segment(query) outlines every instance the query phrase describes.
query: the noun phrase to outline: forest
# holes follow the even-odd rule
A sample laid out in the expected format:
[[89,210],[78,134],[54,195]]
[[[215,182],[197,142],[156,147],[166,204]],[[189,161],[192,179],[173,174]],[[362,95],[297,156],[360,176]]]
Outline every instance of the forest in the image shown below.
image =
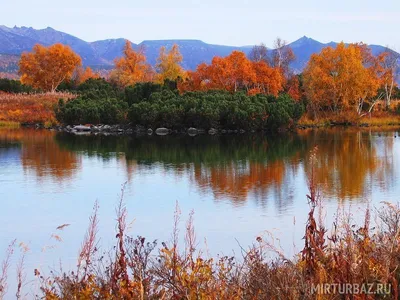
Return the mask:
[[181,67],[182,57],[177,44],[168,49],[161,47],[156,66],[152,67],[146,60],[145,49],[134,50],[127,40],[121,57],[115,60],[115,68],[105,75],[97,73],[89,67],[83,68],[81,58],[68,46],[57,44],[47,47],[36,45],[31,52],[23,53],[19,62],[19,80],[0,79],[0,122],[37,123],[53,126],[57,124],[71,125],[82,124],[126,124],[150,128],[165,127],[173,129],[201,128],[207,130],[211,128],[223,129],[264,131],[300,126],[337,125],[395,125],[400,124],[400,91],[397,86],[398,74],[398,57],[390,49],[374,57],[366,44],[338,44],[336,48],[326,47],[320,53],[312,55],[302,74],[295,74],[289,66],[295,59],[293,51],[284,41],[278,38],[272,51],[262,44],[254,47],[248,56],[238,50],[225,57],[214,57],[210,63],[202,63],[194,70],[185,70]]

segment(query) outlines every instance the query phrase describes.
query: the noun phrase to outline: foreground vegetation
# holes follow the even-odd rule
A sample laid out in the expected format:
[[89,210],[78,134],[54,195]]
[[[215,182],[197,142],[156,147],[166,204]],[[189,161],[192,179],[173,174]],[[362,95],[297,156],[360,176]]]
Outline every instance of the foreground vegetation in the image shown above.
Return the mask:
[[[43,270],[36,268],[34,272],[41,285],[41,294],[35,296],[46,299],[317,299],[338,299],[338,297],[356,299],[397,299],[400,276],[398,269],[400,253],[400,207],[386,202],[383,208],[375,212],[376,222],[371,224],[371,213],[367,209],[363,224],[359,227],[355,226],[349,216],[339,210],[332,228],[328,231],[324,224],[322,211],[324,206],[314,176],[314,168],[312,164],[309,174],[309,193],[307,197],[310,207],[304,235],[304,248],[293,258],[289,258],[266,239],[259,236],[248,250],[243,250],[241,257],[210,257],[198,247],[194,226],[194,217],[191,213],[187,222],[183,249],[178,230],[180,219],[179,207],[177,207],[174,220],[174,231],[170,242],[159,245],[142,237],[134,238],[127,235],[127,213],[123,201],[123,189],[120,202],[117,208],[117,231],[115,248],[108,252],[101,251],[97,246],[98,207],[96,203],[78,258],[76,270],[47,273]],[[339,291],[316,295],[313,286],[328,284],[373,284],[372,292],[376,291],[379,284],[386,284],[377,296],[363,291],[339,295]],[[3,264],[3,272],[0,276],[0,296],[5,296],[7,272],[10,262],[11,249]],[[19,269],[19,281],[17,295],[21,294],[20,290],[24,283],[23,269]],[[315,163],[315,149],[311,155],[311,164]],[[276,259],[271,259],[271,251]]]

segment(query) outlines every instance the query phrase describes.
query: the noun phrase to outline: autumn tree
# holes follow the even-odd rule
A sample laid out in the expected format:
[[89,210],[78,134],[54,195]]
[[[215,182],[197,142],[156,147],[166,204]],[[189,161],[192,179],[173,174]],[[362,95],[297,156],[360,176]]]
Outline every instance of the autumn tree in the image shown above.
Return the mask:
[[347,46],[343,43],[339,43],[336,48],[329,47],[323,48],[320,54],[313,54],[304,72],[304,82],[307,96],[311,101],[311,106],[315,115],[320,110],[329,110],[333,112],[337,112],[344,110],[354,109],[360,114],[366,100],[376,97],[379,86],[379,79],[377,75],[376,64],[370,61],[372,55],[367,51],[365,46],[361,44],[352,44]]
[[290,63],[292,63],[295,59],[295,55],[292,49],[287,43],[287,42],[278,37],[275,41],[274,44],[274,48],[275,48],[272,53],[271,66],[281,69],[286,79],[288,79],[292,75],[290,72]]
[[252,67],[255,73],[255,78],[252,89],[249,93],[259,93],[268,94],[272,95],[277,96],[279,92],[283,90],[283,84],[284,80],[282,72],[277,68],[273,68],[268,65],[265,61],[261,61],[257,62],[253,62]]
[[134,85],[139,82],[143,82],[152,81],[154,77],[154,73],[150,65],[146,61],[146,57],[144,53],[144,48],[140,48],[136,51],[132,48],[132,44],[127,39],[123,51],[124,56],[115,60],[115,69],[111,73],[111,80],[117,82],[119,85],[124,87]]
[[183,58],[179,50],[179,46],[175,43],[168,52],[164,46],[160,48],[160,53],[157,59],[156,69],[158,73],[158,80],[161,84],[166,80],[176,81],[179,78],[185,79],[186,74],[185,70],[181,66]]
[[390,108],[392,100],[393,91],[396,85],[396,79],[398,78],[399,68],[399,60],[400,58],[398,54],[388,48],[378,56],[378,60],[382,69],[381,79],[381,83],[384,90],[386,109]]
[[197,67],[196,74],[188,73],[193,77],[190,77],[200,82],[197,82],[198,89],[203,90],[217,89],[230,91],[231,92],[235,92],[241,89],[249,90],[252,82],[256,80],[256,75],[252,67],[251,61],[249,61],[244,53],[240,51],[233,51],[228,57],[214,57],[210,65],[202,64]]
[[211,89],[210,86],[211,82],[210,81],[210,66],[205,63],[200,63],[195,71],[187,71],[185,80],[178,82],[178,88],[181,93],[192,91],[205,91]]
[[291,71],[290,65],[295,59],[295,55],[293,51],[287,42],[278,37],[273,44],[275,49],[271,50],[269,55],[267,48],[264,44],[253,47],[248,57],[254,62],[258,62],[262,61],[269,65],[272,69],[270,70],[278,70],[281,72],[282,78],[276,82],[278,86],[283,84],[284,91],[293,97],[294,99],[299,100],[301,92],[299,82],[297,76]]
[[250,61],[242,51],[234,51],[226,57],[214,57],[210,65],[204,64],[199,65],[195,72],[188,72],[188,79],[178,85],[181,92],[197,90],[211,90],[215,89],[224,90],[231,92],[235,92],[243,90],[250,94],[257,94],[259,93],[277,95],[283,88],[283,77],[280,69],[271,67],[264,61]]
[[68,46],[61,44],[57,44],[47,47],[38,44],[33,47],[32,52],[27,52],[22,54],[19,64],[19,75],[20,73],[22,83],[46,91],[55,92],[57,88],[63,81],[70,80],[74,72],[81,64],[81,58]]
[[230,55],[226,57],[225,62],[226,66],[225,70],[217,70],[216,77],[220,72],[224,72],[227,85],[229,86],[228,90],[235,92],[241,89],[245,89],[247,92],[251,87],[252,83],[256,81],[256,73],[252,67],[252,63],[249,61],[244,53],[240,51],[233,51]]
[[295,100],[299,101],[301,98],[303,94],[302,88],[301,85],[301,79],[300,81],[301,75],[294,75],[290,77],[286,82],[284,90],[289,96]]
[[73,78],[77,85],[81,84],[85,82],[89,79],[95,79],[100,78],[100,75],[97,73],[93,72],[93,71],[90,67],[86,67],[85,69],[81,67],[78,67],[76,70],[74,75]]

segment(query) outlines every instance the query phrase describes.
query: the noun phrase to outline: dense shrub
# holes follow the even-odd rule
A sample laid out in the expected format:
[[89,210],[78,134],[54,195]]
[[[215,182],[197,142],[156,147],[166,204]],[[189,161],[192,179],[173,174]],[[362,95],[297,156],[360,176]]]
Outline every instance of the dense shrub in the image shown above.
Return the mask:
[[178,129],[193,127],[208,129],[214,127],[222,129],[269,130],[274,130],[298,120],[304,111],[303,106],[286,95],[282,95],[278,97],[262,95],[250,96],[243,92],[231,93],[224,91],[190,92],[180,95],[172,82],[162,85],[151,83],[140,83],[122,90],[116,87],[102,79],[90,79],[78,87],[77,92],[81,95],[76,99],[67,103],[61,101],[57,109],[56,116],[60,122],[69,124],[84,123],[117,123],[124,122],[126,114],[133,125],[139,125],[152,128],[163,127]]
[[109,97],[110,98],[114,98],[123,99],[124,96],[122,91],[119,88],[102,78],[94,79],[91,78],[86,81],[77,87],[77,92],[82,95],[85,95],[86,98],[95,99],[100,99]]
[[34,91],[32,87],[24,85],[18,80],[12,80],[4,78],[0,78],[0,91],[6,92],[9,93],[29,93]]
[[61,99],[56,110],[56,116],[59,121],[65,124],[83,124],[90,123],[94,124],[103,123],[111,124],[124,123],[126,120],[126,113],[128,108],[127,104],[123,100],[114,98],[104,98],[98,99],[88,98],[84,96],[81,96],[66,103]]
[[73,80],[63,82],[59,85],[58,90],[61,91],[66,91],[74,93],[82,94],[89,93],[94,93],[98,99],[103,96],[115,97],[122,98],[124,93],[118,87],[107,81],[103,78],[89,78],[84,83],[78,84]]
[[57,90],[59,91],[66,92],[76,92],[77,88],[77,86],[75,82],[73,81],[64,81],[58,86]]
[[56,116],[59,121],[65,124],[81,124],[90,123],[94,124],[103,123],[111,124],[124,123],[126,120],[126,116],[128,109],[128,105],[123,99],[123,94],[119,89],[103,79],[90,79],[77,87],[76,92],[80,94],[80,96],[72,101],[66,102],[64,100],[60,100],[57,108],[56,109]]
[[151,82],[147,82],[143,83],[139,83],[133,86],[128,86],[125,90],[125,98],[130,107],[133,103],[138,103],[145,100],[149,99],[152,93],[156,92],[160,92],[162,90],[162,86],[160,84],[156,84]]
[[129,119],[133,124],[154,127],[158,127],[163,126],[177,129],[182,128],[195,127],[207,129],[213,127],[231,129],[264,130],[274,129],[299,119],[304,110],[303,106],[293,100],[288,95],[283,95],[278,97],[261,95],[249,96],[244,93],[238,93],[232,94],[228,92],[219,91],[197,92],[190,92],[180,95],[168,90],[154,93],[148,98],[144,98],[140,102],[132,104],[129,111]]

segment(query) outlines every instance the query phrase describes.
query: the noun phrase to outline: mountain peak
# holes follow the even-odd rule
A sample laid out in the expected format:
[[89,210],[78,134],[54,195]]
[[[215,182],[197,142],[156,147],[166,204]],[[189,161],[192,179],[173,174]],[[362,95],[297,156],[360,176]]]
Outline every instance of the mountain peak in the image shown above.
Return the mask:
[[[89,43],[76,37],[49,27],[37,30],[31,27],[19,26],[9,27],[0,24],[0,54],[19,55],[25,51],[31,51],[34,45],[38,43],[47,46],[56,43],[62,43],[69,46],[82,57],[83,64],[87,66],[94,66],[100,68],[105,66],[112,67],[114,59],[122,55],[123,47],[125,43],[125,39],[110,39],[102,41],[97,41]],[[233,46],[209,44],[200,40],[192,39],[171,39],[169,40],[145,40],[138,45],[144,45],[148,62],[153,65],[155,64],[158,56],[160,47],[165,46],[169,48],[176,43],[180,48],[183,58],[182,64],[184,68],[192,70],[196,68],[202,62],[209,63],[215,55],[222,57],[229,55],[234,50],[240,50],[247,54],[250,52],[253,46],[237,47]],[[296,59],[291,65],[294,70],[301,72],[312,54],[318,53],[325,47],[331,45],[319,42],[305,35],[288,45],[293,49]],[[377,46],[371,46],[374,54],[382,52],[385,47]],[[132,45],[134,48],[138,47],[137,43]],[[0,68],[0,73],[5,71]]]
[[290,44],[292,46],[303,46],[308,44],[317,43],[321,43],[309,37],[305,36],[304,36],[299,39],[295,41]]

